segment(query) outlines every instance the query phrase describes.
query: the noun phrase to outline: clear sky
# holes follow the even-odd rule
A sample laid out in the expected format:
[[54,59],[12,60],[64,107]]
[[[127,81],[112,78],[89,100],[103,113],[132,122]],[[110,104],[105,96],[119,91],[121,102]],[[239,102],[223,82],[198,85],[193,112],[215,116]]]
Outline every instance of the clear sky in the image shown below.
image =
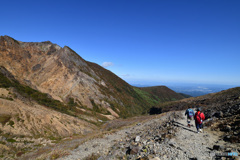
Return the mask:
[[109,70],[130,83],[143,83],[155,82],[160,85],[169,82],[202,83],[240,85],[240,0],[74,0],[59,0],[55,1],[51,0],[28,0],[5,0],[0,2],[0,35],[7,35],[24,42],[39,42],[48,40],[61,46],[62,47],[66,45],[73,49],[84,59],[104,66]]

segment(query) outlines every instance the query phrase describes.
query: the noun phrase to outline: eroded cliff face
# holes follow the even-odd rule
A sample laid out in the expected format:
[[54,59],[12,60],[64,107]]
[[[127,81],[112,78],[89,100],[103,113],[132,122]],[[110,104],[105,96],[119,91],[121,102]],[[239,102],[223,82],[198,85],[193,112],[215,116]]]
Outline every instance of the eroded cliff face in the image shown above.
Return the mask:
[[[42,135],[40,136],[45,137],[64,137],[71,136],[75,134],[86,134],[93,131],[97,127],[80,119],[46,108],[37,104],[33,104],[25,103],[19,100],[12,101],[1,99],[0,102],[0,109],[1,107],[0,113],[1,117],[5,119],[5,121],[1,121],[0,126],[0,130],[7,134],[7,133],[11,134],[15,136],[25,136],[29,137]],[[4,92],[0,88],[0,93]]]
[[47,93],[53,97],[53,98],[66,103],[71,96],[76,102],[85,107],[92,108],[94,104],[98,105],[100,108],[104,108],[110,112],[114,117],[118,117],[118,114],[111,109],[109,103],[104,100],[109,99],[112,101],[117,101],[116,99],[102,92],[100,88],[106,88],[108,87],[104,81],[88,66],[87,62],[67,46],[62,48],[59,46],[48,41],[44,42],[25,42],[17,41],[7,36],[0,36],[0,66],[4,66],[18,81],[42,92]]

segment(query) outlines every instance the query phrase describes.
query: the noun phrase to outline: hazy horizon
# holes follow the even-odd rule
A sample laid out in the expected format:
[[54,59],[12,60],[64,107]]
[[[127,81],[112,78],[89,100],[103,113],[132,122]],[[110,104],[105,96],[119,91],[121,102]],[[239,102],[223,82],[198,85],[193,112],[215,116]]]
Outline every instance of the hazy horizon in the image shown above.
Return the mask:
[[137,82],[131,82],[125,81],[128,83],[132,85],[150,86],[163,86],[161,85],[165,86],[169,85],[174,86],[195,86],[199,85],[214,86],[224,86],[228,87],[226,86],[233,87],[240,87],[240,85],[223,84],[205,83],[189,83],[185,82],[187,83],[183,82],[163,82],[165,83],[158,82],[143,82],[145,81],[139,82],[141,81]]
[[178,93],[182,93],[193,96],[194,97],[204,95],[206,94],[219,92],[223,90],[226,90],[231,88],[240,87],[240,85],[234,85],[216,84],[212,84],[194,83],[183,83],[177,82],[179,83],[173,82],[166,83],[154,82],[146,82],[142,81],[141,83],[140,81],[135,83],[134,82],[130,83],[129,84],[136,87],[150,87],[161,86],[165,86],[173,90]]

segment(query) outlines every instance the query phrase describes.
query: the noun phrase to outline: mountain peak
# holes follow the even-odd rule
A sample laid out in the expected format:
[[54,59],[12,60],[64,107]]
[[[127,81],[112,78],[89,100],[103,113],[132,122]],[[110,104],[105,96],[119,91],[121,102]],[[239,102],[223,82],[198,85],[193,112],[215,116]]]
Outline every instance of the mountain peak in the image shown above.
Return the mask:
[[9,36],[5,35],[6,36],[0,36],[0,45],[13,45],[20,44],[20,41],[18,41],[13,38]]
[[19,44],[20,43],[27,43],[42,44],[54,44],[50,41],[46,41],[38,42],[23,42],[15,39],[7,35],[3,35],[5,36],[0,36],[0,40],[4,41],[2,40],[9,42],[14,42]]
[[69,47],[65,46],[62,48],[55,44],[49,41],[39,42],[20,42],[8,36],[2,36],[0,43],[0,57],[3,61],[0,61],[0,66],[4,66],[21,84],[28,85],[37,90],[48,94],[55,99],[67,104],[71,99],[76,104],[83,108],[91,109],[105,115],[106,114],[116,118],[121,115],[128,116],[143,113],[143,108],[147,105],[143,99],[141,104],[139,101],[133,88],[128,84],[114,74],[101,67],[97,67],[91,63],[88,62],[81,57],[73,50]]

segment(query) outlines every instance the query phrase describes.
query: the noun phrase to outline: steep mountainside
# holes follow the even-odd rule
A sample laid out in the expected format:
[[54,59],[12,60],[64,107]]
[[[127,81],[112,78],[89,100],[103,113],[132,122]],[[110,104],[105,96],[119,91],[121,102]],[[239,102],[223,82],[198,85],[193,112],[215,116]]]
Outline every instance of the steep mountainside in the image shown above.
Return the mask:
[[82,104],[92,108],[92,104],[90,100],[95,99],[96,103],[99,104],[102,102],[99,100],[105,97],[99,90],[97,84],[104,85],[104,82],[101,83],[101,79],[99,79],[83,59],[68,47],[61,48],[61,47],[57,45],[50,42],[34,43],[26,43],[18,41],[6,36],[0,38],[1,60],[0,65],[3,66],[14,75],[17,80],[34,88],[43,92],[48,93],[58,100],[63,101],[67,101],[69,97],[73,97],[77,100],[79,100]]
[[[71,105],[66,105],[59,101],[52,99],[49,95],[40,92],[18,82],[11,73],[7,71],[4,67],[0,67],[0,158],[3,156],[10,155],[14,157],[16,154],[20,155],[27,151],[34,150],[39,147],[51,144],[62,138],[76,135],[85,135],[90,133],[97,129],[97,127],[91,123],[87,122],[80,117],[82,112],[79,111],[71,112]],[[96,122],[99,115],[96,115],[96,119],[90,119]]]
[[[112,102],[108,99],[105,99],[111,106],[113,110],[117,112],[115,106],[122,111],[120,114],[123,117],[127,115],[131,112],[135,114],[138,113],[147,113],[150,107],[150,105],[146,99],[137,93],[133,87],[114,74],[110,71],[103,68],[95,63],[87,62],[88,65],[94,70],[98,77],[100,77],[107,87],[101,86],[99,85],[101,92],[107,93],[111,98],[114,97],[118,99],[118,101]],[[137,107],[137,106],[141,106],[142,107]]]
[[[1,114],[0,123],[0,131],[7,133],[10,133],[14,135],[31,136],[37,135],[59,137],[69,136],[74,134],[92,131],[92,129],[97,127],[93,125],[76,117],[77,114],[72,114],[70,106],[65,105],[59,101],[53,99],[46,94],[42,93],[27,86],[21,84],[4,68],[0,66],[0,116]],[[60,112],[57,112],[52,109],[54,109]],[[66,125],[69,123],[70,125]]]
[[115,117],[119,117],[119,115],[129,116],[146,112],[147,103],[140,97],[136,93],[131,86],[109,71],[93,63],[87,62],[67,46],[62,48],[59,46],[48,41],[38,43],[17,41],[10,37],[6,36],[1,36],[0,39],[0,66],[4,66],[20,83],[27,85],[34,89],[48,94],[55,99],[65,103],[65,104],[73,100],[79,107],[91,109],[104,114],[109,114]]

